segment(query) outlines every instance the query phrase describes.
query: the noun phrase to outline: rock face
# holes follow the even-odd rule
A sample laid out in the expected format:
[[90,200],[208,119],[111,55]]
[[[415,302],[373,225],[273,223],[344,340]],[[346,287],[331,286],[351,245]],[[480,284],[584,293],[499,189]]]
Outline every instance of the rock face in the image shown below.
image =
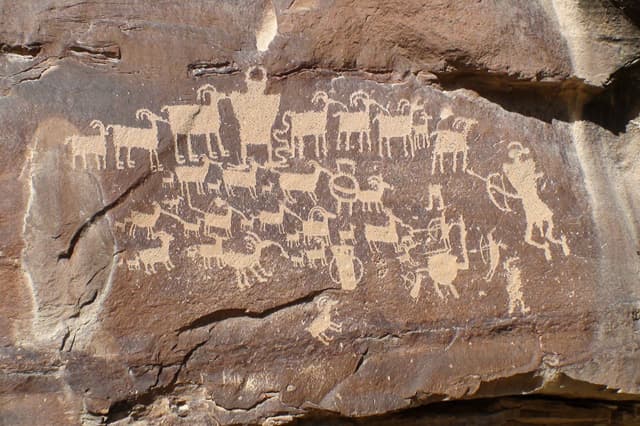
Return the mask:
[[103,2],[39,0],[0,6],[0,86],[2,185],[0,267],[4,292],[0,304],[0,424],[318,424],[424,424],[572,423],[596,419],[606,425],[638,422],[640,301],[638,249],[640,113],[638,8],[632,2],[559,0],[496,2],[291,0],[220,2]]

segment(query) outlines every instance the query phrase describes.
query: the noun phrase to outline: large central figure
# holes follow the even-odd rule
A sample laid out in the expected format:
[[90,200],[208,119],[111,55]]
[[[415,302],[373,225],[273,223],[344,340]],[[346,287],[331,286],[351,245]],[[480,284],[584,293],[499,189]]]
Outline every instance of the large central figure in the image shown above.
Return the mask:
[[[272,163],[272,128],[279,110],[280,100],[280,94],[266,94],[267,77],[265,68],[253,68],[245,73],[247,92],[234,92],[229,95],[239,126],[240,148],[240,163],[245,163],[247,159],[247,146],[252,145],[264,145],[267,150],[267,163]],[[257,69],[261,74],[260,80],[254,80],[251,75]]]

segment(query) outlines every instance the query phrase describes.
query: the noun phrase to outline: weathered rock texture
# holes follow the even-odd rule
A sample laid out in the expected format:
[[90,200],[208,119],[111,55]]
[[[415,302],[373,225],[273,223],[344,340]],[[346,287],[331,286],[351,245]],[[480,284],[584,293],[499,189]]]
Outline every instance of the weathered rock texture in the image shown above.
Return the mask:
[[278,0],[268,1],[114,2],[36,0],[0,3],[1,176],[0,424],[423,424],[567,423],[634,424],[640,421],[639,193],[640,125],[640,12],[635,2],[618,0],[414,1]]

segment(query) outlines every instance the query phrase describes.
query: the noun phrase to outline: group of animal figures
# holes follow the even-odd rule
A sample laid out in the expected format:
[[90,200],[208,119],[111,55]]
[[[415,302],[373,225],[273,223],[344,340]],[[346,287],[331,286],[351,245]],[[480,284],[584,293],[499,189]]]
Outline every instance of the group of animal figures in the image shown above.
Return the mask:
[[[233,159],[240,163],[249,162],[248,147],[255,146],[266,151],[265,165],[286,163],[286,159],[295,158],[305,159],[306,144],[313,143],[316,160],[328,157],[330,144],[333,152],[373,153],[380,158],[391,158],[393,154],[392,145],[394,141],[399,143],[404,157],[414,157],[418,151],[433,146],[431,173],[444,173],[445,156],[451,158],[453,171],[457,170],[459,156],[462,162],[462,170],[466,169],[468,146],[467,139],[476,121],[462,117],[456,118],[444,128],[429,131],[429,122],[433,117],[427,114],[423,100],[400,99],[394,110],[390,104],[385,107],[373,99],[366,91],[358,90],[350,95],[348,104],[332,98],[324,91],[317,91],[311,101],[313,108],[304,112],[285,111],[281,114],[280,121],[276,121],[280,108],[280,94],[266,94],[266,75],[262,69],[263,79],[253,80],[249,71],[246,76],[247,91],[234,91],[228,94],[220,92],[211,84],[205,84],[196,91],[199,103],[166,105],[160,108],[160,115],[148,109],[139,109],[135,116],[142,126],[127,126],[119,124],[105,125],[101,120],[93,120],[90,124],[99,134],[69,136],[64,143],[70,147],[73,166],[89,167],[92,157],[97,169],[107,169],[107,148],[111,139],[116,169],[136,167],[132,152],[141,151],[148,155],[150,167],[153,171],[162,171],[164,167],[159,158],[159,123],[169,127],[173,138],[175,161],[178,165],[199,161],[204,154],[211,160]],[[223,140],[221,126],[223,122],[219,105],[225,100],[231,103],[238,125],[239,141]],[[337,140],[328,143],[328,125],[333,119],[337,127]],[[444,109],[439,120],[443,123],[452,115],[450,109]],[[377,126],[377,149],[374,153],[373,127]],[[237,146],[236,158],[232,158],[231,146]],[[194,146],[204,148],[204,152],[198,153]]]
[[[556,236],[552,212],[539,196],[538,183],[543,176],[521,142],[511,142],[502,171],[483,177],[468,168],[469,135],[477,120],[454,116],[450,108],[444,107],[432,132],[422,101],[400,100],[395,110],[382,106],[361,89],[351,94],[347,105],[319,90],[312,98],[313,110],[301,112],[284,111],[279,124],[276,119],[280,105],[280,94],[266,94],[266,74],[256,81],[248,72],[245,79],[247,90],[223,94],[207,83],[197,91],[198,104],[168,105],[160,109],[164,117],[145,109],[137,111],[136,118],[150,122],[150,127],[131,127],[90,122],[99,135],[71,135],[64,142],[71,147],[71,161],[75,169],[78,158],[86,170],[93,155],[96,169],[106,169],[108,139],[112,141],[117,169],[133,167],[132,149],[147,151],[151,170],[161,172],[162,186],[170,191],[162,201],[153,201],[145,211],[132,211],[114,227],[130,239],[146,238],[149,246],[121,256],[121,264],[132,270],[154,275],[160,265],[168,271],[175,268],[172,257],[178,254],[207,268],[231,268],[240,290],[268,281],[274,272],[276,256],[298,268],[325,268],[327,276],[344,290],[354,290],[366,273],[361,257],[383,254],[386,261],[397,261],[411,299],[418,300],[424,279],[429,277],[438,298],[460,297],[454,283],[460,271],[469,270],[469,253],[478,253],[488,270],[484,278],[490,282],[501,264],[505,271],[509,296],[509,312],[528,310],[523,300],[518,256],[502,258],[507,246],[495,238],[496,229],[484,233],[474,250],[467,250],[467,228],[463,216],[448,219],[440,183],[426,184],[428,193],[424,216],[431,219],[423,229],[406,224],[384,201],[393,187],[380,172],[365,172],[352,156],[393,157],[392,141],[400,142],[404,158],[414,158],[418,151],[432,147],[431,175],[450,173],[445,164],[451,164],[451,171],[485,181],[488,198],[501,212],[514,212],[508,201],[521,201],[527,223],[523,241],[543,251],[547,261],[552,257],[551,246],[558,245],[566,256],[570,251],[564,235]],[[326,331],[340,332],[340,326],[329,319],[335,303],[322,298],[321,314],[308,331],[325,344],[331,340]],[[239,125],[239,143],[221,139],[220,101],[229,100]],[[171,128],[175,165],[168,171],[160,161],[158,123],[164,123]],[[329,156],[328,121],[337,120],[338,137]],[[264,147],[266,162],[249,155],[248,146]],[[180,231],[187,244],[186,251],[172,247]],[[314,159],[305,159],[307,142],[312,141]],[[239,160],[231,162],[233,145]],[[377,133],[377,153],[372,139],[372,133]],[[206,152],[197,153],[195,147],[204,147]],[[335,162],[336,169],[323,165]],[[265,267],[266,256],[273,260]]]

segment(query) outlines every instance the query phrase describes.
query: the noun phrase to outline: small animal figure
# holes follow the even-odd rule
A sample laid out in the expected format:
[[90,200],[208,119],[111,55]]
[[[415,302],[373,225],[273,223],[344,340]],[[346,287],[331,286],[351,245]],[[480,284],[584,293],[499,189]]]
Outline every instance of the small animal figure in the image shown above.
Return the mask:
[[135,258],[137,259],[131,259],[126,261],[127,269],[130,270],[140,270],[141,268],[139,259]]
[[251,231],[253,228],[253,224],[255,219],[241,217],[240,222],[241,230],[246,231]]
[[302,234],[300,232],[296,232],[291,234],[286,234],[286,243],[289,248],[296,246],[299,246],[300,242],[300,238]]
[[163,200],[162,203],[169,211],[173,211],[177,216],[180,204],[183,200],[182,196],[178,196],[170,199]]
[[325,247],[323,244],[320,248],[310,249],[305,250],[305,255],[308,263],[313,267],[317,266],[315,261],[320,261],[320,266],[327,266],[325,251]]
[[216,239],[214,244],[201,244],[188,247],[186,253],[188,258],[192,259],[201,258],[203,262],[203,266],[206,268],[212,268],[214,263],[216,264],[218,268],[222,268],[223,243],[223,239],[220,238]]
[[220,180],[213,183],[209,182],[208,181],[206,186],[209,193],[217,194],[221,194],[221,185],[222,181],[221,182]]
[[338,302],[322,295],[316,303],[319,313],[316,317],[306,329],[310,333],[312,337],[318,340],[324,345],[328,345],[335,338],[326,334],[331,331],[339,334],[342,330],[342,325],[332,320],[331,312]]
[[173,172],[169,171],[167,176],[163,176],[162,179],[162,187],[172,189],[175,185],[175,175]]
[[339,230],[339,236],[341,244],[348,244],[346,243],[354,244],[356,243],[354,230],[355,230],[354,226],[351,224],[349,224],[349,229]]
[[304,267],[305,265],[305,259],[304,254],[297,254],[295,255],[291,255],[290,258],[291,261],[295,267]]
[[151,248],[143,249],[137,252],[134,260],[139,261],[144,267],[144,272],[149,275],[157,272],[155,265],[160,264],[164,265],[168,272],[175,267],[171,260],[169,251],[170,243],[174,240],[173,236],[163,231],[159,231],[156,235],[161,242],[161,246]]
[[262,185],[261,190],[262,193],[272,193],[274,189],[274,183],[269,181],[265,184]]

